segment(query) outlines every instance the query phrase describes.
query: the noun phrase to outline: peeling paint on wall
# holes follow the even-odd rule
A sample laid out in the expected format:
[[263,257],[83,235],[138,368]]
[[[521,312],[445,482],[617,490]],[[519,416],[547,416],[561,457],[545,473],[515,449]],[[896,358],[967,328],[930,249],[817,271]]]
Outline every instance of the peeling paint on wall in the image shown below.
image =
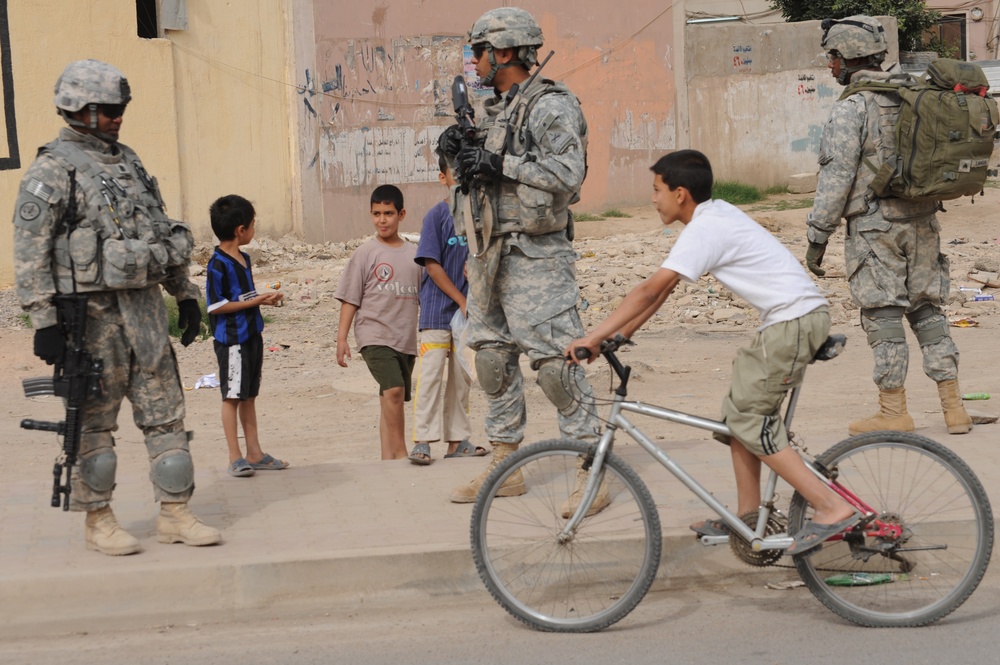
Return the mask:
[[659,114],[654,114],[643,112],[637,114],[630,109],[625,110],[623,119],[615,121],[610,131],[610,141],[612,149],[639,150],[672,150],[675,146],[675,125],[672,107],[666,118]]
[[319,151],[323,182],[330,188],[360,187],[369,188],[385,183],[399,184],[437,182],[438,164],[433,149],[444,126],[432,126],[421,128],[408,127],[370,126],[344,132],[323,134]]

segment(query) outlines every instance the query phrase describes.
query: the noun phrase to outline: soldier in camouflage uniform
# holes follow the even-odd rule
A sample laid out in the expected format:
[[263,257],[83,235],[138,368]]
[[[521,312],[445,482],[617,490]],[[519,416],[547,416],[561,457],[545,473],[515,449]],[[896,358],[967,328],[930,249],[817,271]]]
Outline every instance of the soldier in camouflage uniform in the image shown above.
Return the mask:
[[[874,354],[873,380],[880,390],[878,414],[849,424],[850,434],[879,430],[913,431],[914,423],[907,411],[904,384],[908,367],[908,349],[902,320],[905,316],[923,354],[923,371],[936,382],[947,428],[952,435],[970,432],[973,422],[963,406],[957,381],[959,353],[951,337],[942,308],[949,294],[949,261],[940,251],[939,224],[936,218],[937,203],[878,197],[868,188],[884,158],[894,147],[893,130],[901,102],[895,93],[860,91],[837,102],[824,129],[820,149],[820,170],[814,207],[808,218],[807,267],[820,277],[826,272],[820,267],[828,239],[844,217],[847,221],[845,248],[846,271],[853,299],[861,311],[861,323]],[[841,85],[866,80],[893,80],[893,72],[880,69],[888,49],[882,25],[869,16],[853,16],[845,19],[824,21],[823,45],[833,75]]]
[[[468,197],[456,189],[455,226],[469,238],[469,346],[476,351],[475,368],[490,405],[485,427],[494,452],[490,469],[451,493],[452,502],[472,502],[488,472],[523,441],[526,418],[524,380],[518,360],[525,353],[546,397],[556,406],[562,436],[596,443],[599,427],[592,404],[592,391],[580,367],[566,365],[561,351],[584,331],[576,308],[580,293],[576,281],[570,205],[577,201],[584,178],[587,127],[577,98],[561,83],[528,74],[537,63],[537,49],[543,42],[541,29],[529,13],[519,8],[501,8],[487,12],[475,22],[469,36],[477,73],[484,85],[493,87],[496,95],[485,103],[485,116],[480,121],[475,145],[444,142],[445,151],[457,156],[458,171],[464,182],[475,179]],[[519,471],[502,486],[499,496],[516,496],[526,491]],[[607,503],[606,493],[591,508],[594,513]]]
[[55,84],[55,106],[69,126],[62,129],[57,139],[43,147],[22,180],[14,215],[16,291],[35,329],[34,353],[51,365],[61,359],[66,345],[51,299],[54,294],[78,292],[88,295],[85,340],[87,351],[103,361],[102,396],[88,398],[82,408],[82,431],[78,464],[73,468],[70,508],[86,512],[85,537],[87,548],[114,556],[139,552],[139,541],[118,524],[110,507],[117,466],[113,435],[123,397],[132,403],[134,421],[145,436],[155,500],[162,504],[157,521],[158,541],[201,546],[221,541],[220,532],[202,523],[187,507],[194,488],[193,466],[189,448],[190,433],[184,429],[184,398],[177,365],[169,337],[167,316],[160,285],[178,299],[184,345],[194,340],[201,325],[198,287],[189,280],[188,264],[194,238],[186,225],[167,218],[156,180],[148,175],[134,151],[118,142],[122,116],[131,97],[127,80],[119,70],[101,61],[87,60],[70,63]]

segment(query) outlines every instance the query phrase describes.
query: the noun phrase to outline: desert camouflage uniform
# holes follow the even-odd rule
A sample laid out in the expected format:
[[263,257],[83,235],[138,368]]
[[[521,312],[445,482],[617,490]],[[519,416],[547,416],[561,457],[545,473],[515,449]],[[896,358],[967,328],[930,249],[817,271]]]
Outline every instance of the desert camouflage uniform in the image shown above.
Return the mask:
[[[23,177],[14,213],[16,293],[36,330],[58,323],[50,296],[75,290],[88,293],[85,345],[90,353],[104,361],[103,396],[85,401],[79,463],[73,470],[71,509],[93,511],[107,505],[111,498],[116,461],[112,432],[116,431],[118,413],[124,396],[131,401],[135,423],[144,433],[156,501],[187,502],[193,491],[193,471],[184,424],[184,397],[171,341],[160,284],[179,300],[198,299],[200,291],[189,279],[188,264],[192,240],[187,226],[167,219],[156,187],[131,149],[63,127],[57,140],[45,147]],[[147,246],[149,262],[146,266],[125,266],[123,288],[108,287],[113,270],[102,244],[115,235],[106,222],[113,217],[121,227],[120,237],[135,250]],[[70,192],[70,172],[76,165],[65,160],[66,153],[89,161],[90,174],[75,170],[77,217],[73,229],[62,222]],[[109,200],[98,194],[91,174],[95,170],[104,174],[110,184],[108,194],[116,212],[108,218]],[[101,465],[104,472],[88,473],[88,464]],[[156,473],[171,467],[170,474]],[[140,265],[146,253],[139,251]],[[73,230],[73,241],[66,237]]]
[[[898,112],[899,99],[884,93],[860,92],[836,103],[821,136],[820,169],[813,212],[808,217],[808,241],[825,244],[844,218],[848,221],[845,242],[846,270],[853,300],[862,310],[861,321],[874,353],[873,380],[882,391],[903,387],[908,367],[908,349],[900,324],[904,311],[915,335],[937,339],[921,346],[925,374],[936,382],[957,378],[959,352],[950,336],[942,309],[949,293],[949,261],[941,252],[936,204],[877,198],[867,189],[875,173],[862,159],[879,164],[881,140],[893,141],[891,127]],[[889,72],[856,72],[851,81],[889,79]]]
[[[470,242],[469,279],[470,285],[468,345],[477,351],[477,373],[488,394],[487,436],[491,442],[517,444],[523,440],[526,418],[523,377],[519,367],[519,355],[526,354],[547,396],[557,406],[559,428],[564,437],[596,442],[599,425],[592,404],[592,391],[581,368],[568,366],[562,359],[562,352],[571,341],[585,334],[577,309],[579,290],[575,275],[575,253],[571,241],[572,221],[568,206],[577,199],[585,174],[586,123],[577,99],[563,85],[538,77],[507,106],[499,95],[488,101],[478,133],[486,149],[501,154],[508,114],[515,119],[503,164],[504,180],[484,185],[486,215],[492,215],[492,228],[477,258],[475,246]],[[547,390],[541,372],[556,373],[565,390]],[[472,234],[471,221],[466,222],[460,193],[456,211],[457,226]],[[487,385],[490,378],[503,388],[491,395]],[[585,404],[568,398],[570,393]]]

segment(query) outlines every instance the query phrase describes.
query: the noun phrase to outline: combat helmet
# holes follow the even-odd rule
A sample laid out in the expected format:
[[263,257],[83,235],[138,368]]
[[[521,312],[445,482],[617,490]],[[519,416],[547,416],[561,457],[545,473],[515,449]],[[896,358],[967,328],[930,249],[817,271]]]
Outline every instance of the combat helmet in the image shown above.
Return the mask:
[[[543,44],[543,37],[541,29],[531,14],[525,10],[515,7],[501,7],[487,12],[474,22],[468,36],[468,41],[474,47],[479,46],[484,47],[488,54],[491,70],[482,81],[483,85],[491,85],[496,74],[501,68],[514,65],[520,65],[529,69],[537,64],[537,48]],[[493,49],[508,49],[516,49],[516,58],[506,65],[497,65],[493,53]]]
[[[821,25],[824,32],[820,46],[826,51],[841,59],[841,71],[837,81],[846,86],[854,72],[879,65],[883,62],[888,49],[888,44],[882,24],[874,18],[863,15],[856,15],[841,19],[825,19]],[[861,64],[849,66],[845,63],[850,59],[864,59]]]
[[[127,105],[131,99],[130,88],[127,80],[121,71],[109,64],[91,59],[72,62],[64,70],[56,82],[54,102],[59,114],[72,126],[97,128],[97,104]],[[72,118],[68,115],[79,111],[89,106],[91,113],[90,123],[85,123]],[[107,141],[108,137],[100,136]]]

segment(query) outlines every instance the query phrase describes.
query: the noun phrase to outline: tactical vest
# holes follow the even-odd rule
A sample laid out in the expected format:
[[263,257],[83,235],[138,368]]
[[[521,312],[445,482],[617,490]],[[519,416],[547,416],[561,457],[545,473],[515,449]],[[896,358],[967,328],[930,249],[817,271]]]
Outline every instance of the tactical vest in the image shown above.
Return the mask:
[[[857,171],[843,215],[847,219],[859,215],[871,214],[880,209],[884,218],[889,221],[902,221],[934,213],[939,205],[933,201],[913,201],[892,197],[880,197],[872,190],[872,184],[881,166],[895,151],[895,129],[900,113],[902,101],[897,93],[861,91],[854,93],[862,96],[866,107],[866,134],[861,153],[862,165]],[[894,81],[894,76],[890,75],[889,82]]]
[[114,162],[97,161],[76,144],[58,139],[40,148],[39,154],[48,154],[69,172],[75,170],[76,185],[87,205],[54,241],[54,274],[60,292],[83,292],[141,288],[166,281],[171,268],[187,264],[194,244],[193,236],[187,224],[169,219],[155,178],[149,176],[138,157],[130,148],[119,143],[120,159]]
[[[529,185],[510,180],[502,179],[491,192],[490,201],[494,208],[493,236],[519,232],[532,236],[566,230],[570,219],[569,206],[579,200],[579,192],[548,192]],[[522,157],[532,152],[541,136],[533,136],[528,126],[528,120],[538,100],[547,94],[568,95],[578,105],[578,100],[563,83],[545,79],[539,79],[531,83],[525,91],[518,93],[516,98],[506,105],[503,99],[488,100],[485,106],[486,113],[480,131],[485,133],[485,149],[498,154]],[[540,122],[537,130],[543,135],[558,118],[555,114],[550,114]],[[578,110],[581,126],[581,147],[585,156],[587,145],[587,126],[582,114]]]

